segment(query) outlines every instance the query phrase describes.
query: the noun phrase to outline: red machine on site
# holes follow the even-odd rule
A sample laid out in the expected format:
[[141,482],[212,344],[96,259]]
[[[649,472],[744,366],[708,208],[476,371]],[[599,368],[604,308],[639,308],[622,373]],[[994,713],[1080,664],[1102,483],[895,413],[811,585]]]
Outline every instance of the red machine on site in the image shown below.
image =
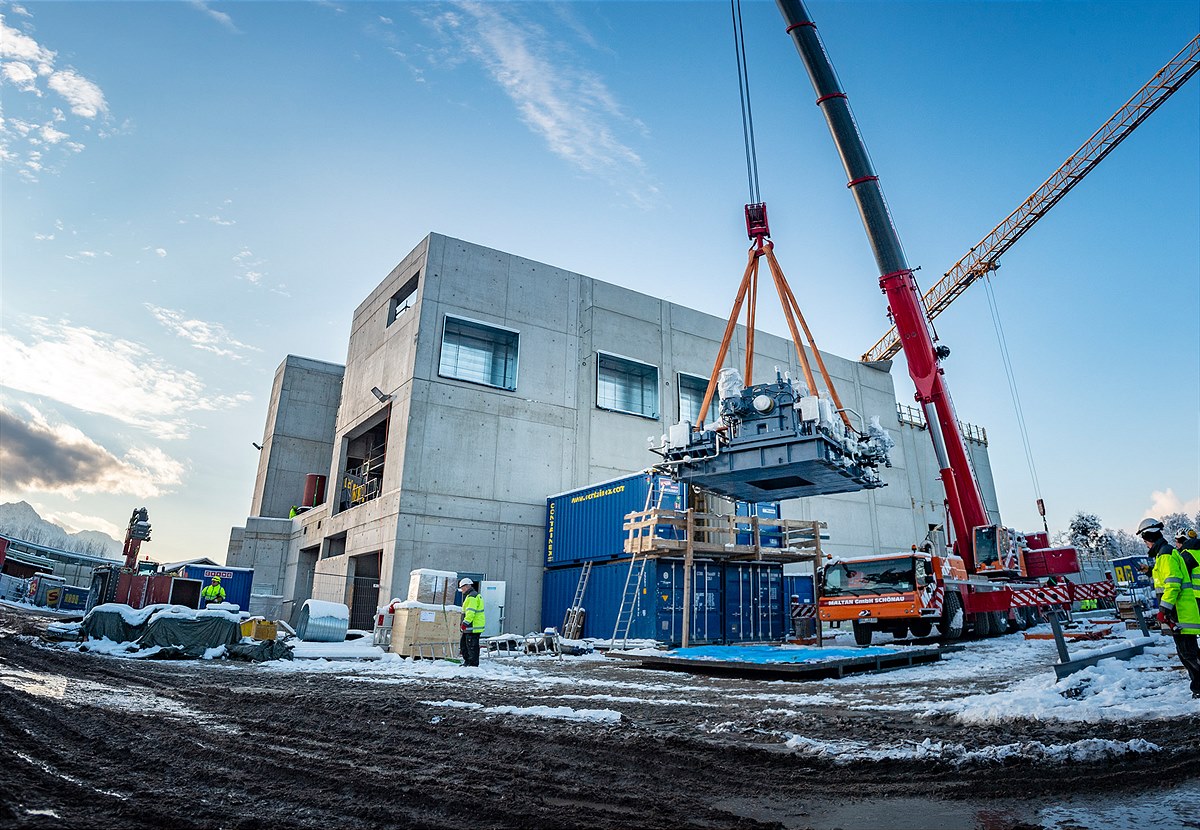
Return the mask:
[[106,565],[94,568],[87,609],[106,603],[122,603],[137,609],[156,604],[174,604],[197,608],[202,587],[200,580],[183,578],[157,572],[157,564],[147,560],[139,563],[138,558],[142,543],[151,541],[151,526],[146,507],[134,509],[128,524],[123,547],[124,562],[122,566]]
[[1113,598],[1116,589],[1110,581],[1081,585],[1059,580],[1053,585],[1039,583],[1037,578],[1080,571],[1075,548],[1049,548],[1044,533],[1029,537],[990,521],[940,364],[949,354],[949,348],[936,344],[924,304],[848,102],[813,23],[801,0],[776,0],[805,66],[845,169],[881,275],[879,280],[912,378],[938,463],[953,540],[948,550],[938,532],[911,551],[833,562],[826,566],[819,613],[822,620],[852,620],[857,643],[868,644],[875,630],[928,637],[936,624],[942,638],[955,639],[969,631],[980,637],[1025,627],[1037,620],[1039,609],[1080,599]]

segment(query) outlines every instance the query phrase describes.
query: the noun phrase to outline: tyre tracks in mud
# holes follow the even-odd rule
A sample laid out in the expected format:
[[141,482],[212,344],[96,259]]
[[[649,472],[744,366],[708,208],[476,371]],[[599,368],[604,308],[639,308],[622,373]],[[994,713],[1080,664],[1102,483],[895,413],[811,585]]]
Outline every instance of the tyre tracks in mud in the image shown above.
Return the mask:
[[[0,618],[0,674],[24,673],[27,683],[0,684],[0,749],[10,786],[0,796],[0,820],[21,827],[459,827],[475,823],[498,827],[776,827],[771,805],[812,803],[812,799],[1049,797],[1126,788],[1147,776],[1192,777],[1191,756],[1172,751],[1105,761],[1053,765],[1019,758],[983,768],[958,766],[945,760],[886,760],[843,765],[785,750],[785,735],[880,744],[933,740],[980,748],[1022,742],[1067,743],[1088,738],[1141,739],[1176,748],[1200,738],[1197,720],[1096,726],[1018,721],[992,727],[963,727],[948,716],[914,720],[899,713],[849,710],[827,703],[773,713],[771,697],[812,694],[821,688],[649,674],[603,664],[562,668],[571,675],[548,682],[463,684],[456,675],[431,676],[404,683],[364,683],[367,673],[280,671],[240,664],[133,660],[78,653],[34,642],[29,629]],[[564,704],[620,711],[621,723],[611,725],[489,714],[486,707]],[[61,695],[28,690],[49,676],[67,679]]]

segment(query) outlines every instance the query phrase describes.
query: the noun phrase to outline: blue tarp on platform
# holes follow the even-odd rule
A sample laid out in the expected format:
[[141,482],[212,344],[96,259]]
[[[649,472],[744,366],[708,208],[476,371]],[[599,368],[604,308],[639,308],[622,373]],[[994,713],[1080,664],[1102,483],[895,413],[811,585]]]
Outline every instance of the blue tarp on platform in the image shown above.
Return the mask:
[[902,653],[902,649],[883,647],[850,648],[840,647],[823,648],[800,646],[698,646],[684,649],[674,649],[667,652],[658,652],[659,656],[689,660],[712,660],[760,664],[779,664],[818,663],[824,661],[895,655]]

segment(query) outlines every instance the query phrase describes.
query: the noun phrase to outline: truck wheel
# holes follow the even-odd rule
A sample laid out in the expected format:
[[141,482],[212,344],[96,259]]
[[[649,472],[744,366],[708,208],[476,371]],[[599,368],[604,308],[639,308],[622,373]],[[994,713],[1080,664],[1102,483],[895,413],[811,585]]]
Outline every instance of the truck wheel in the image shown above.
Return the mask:
[[871,645],[873,630],[871,626],[862,625],[857,621],[853,621],[853,633],[856,644],[863,646]]
[[913,637],[919,639],[929,637],[932,632],[932,621],[923,619],[912,622],[909,627],[910,632]]
[[1014,629],[1010,622],[1007,611],[991,611],[993,636],[1002,636],[1008,633]]
[[973,615],[974,631],[975,637],[979,639],[984,639],[992,636],[992,617],[991,612],[981,612]]
[[962,636],[964,620],[961,596],[957,593],[948,591],[945,596],[942,615],[938,623],[940,636],[944,640],[957,640]]
[[1029,628],[1032,623],[1027,613],[1028,609],[1024,607],[1013,608],[1013,621],[1017,630],[1023,631]]
[[897,640],[906,638],[908,635],[908,626],[904,625],[899,625],[890,630],[892,635]]

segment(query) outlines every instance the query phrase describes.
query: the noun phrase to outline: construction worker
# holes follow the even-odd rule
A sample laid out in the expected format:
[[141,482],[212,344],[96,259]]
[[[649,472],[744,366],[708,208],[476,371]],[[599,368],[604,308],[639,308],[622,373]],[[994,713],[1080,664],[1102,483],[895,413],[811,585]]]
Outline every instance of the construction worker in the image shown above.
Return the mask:
[[480,637],[485,627],[485,615],[483,601],[470,577],[463,577],[459,583],[459,588],[464,596],[462,604],[463,618],[461,625],[460,652],[464,666],[478,666],[480,653]]
[[204,588],[201,593],[201,597],[205,605],[224,603],[227,594],[221,585],[221,579],[217,576],[213,576],[209,585]]
[[1156,618],[1162,627],[1170,632],[1175,642],[1179,659],[1189,674],[1192,697],[1200,700],[1200,608],[1197,604],[1191,574],[1181,555],[1167,543],[1162,532],[1164,527],[1161,521],[1149,518],[1142,521],[1138,528],[1138,534],[1147,545],[1149,555],[1154,561],[1152,574],[1156,592],[1159,596],[1159,608]]

